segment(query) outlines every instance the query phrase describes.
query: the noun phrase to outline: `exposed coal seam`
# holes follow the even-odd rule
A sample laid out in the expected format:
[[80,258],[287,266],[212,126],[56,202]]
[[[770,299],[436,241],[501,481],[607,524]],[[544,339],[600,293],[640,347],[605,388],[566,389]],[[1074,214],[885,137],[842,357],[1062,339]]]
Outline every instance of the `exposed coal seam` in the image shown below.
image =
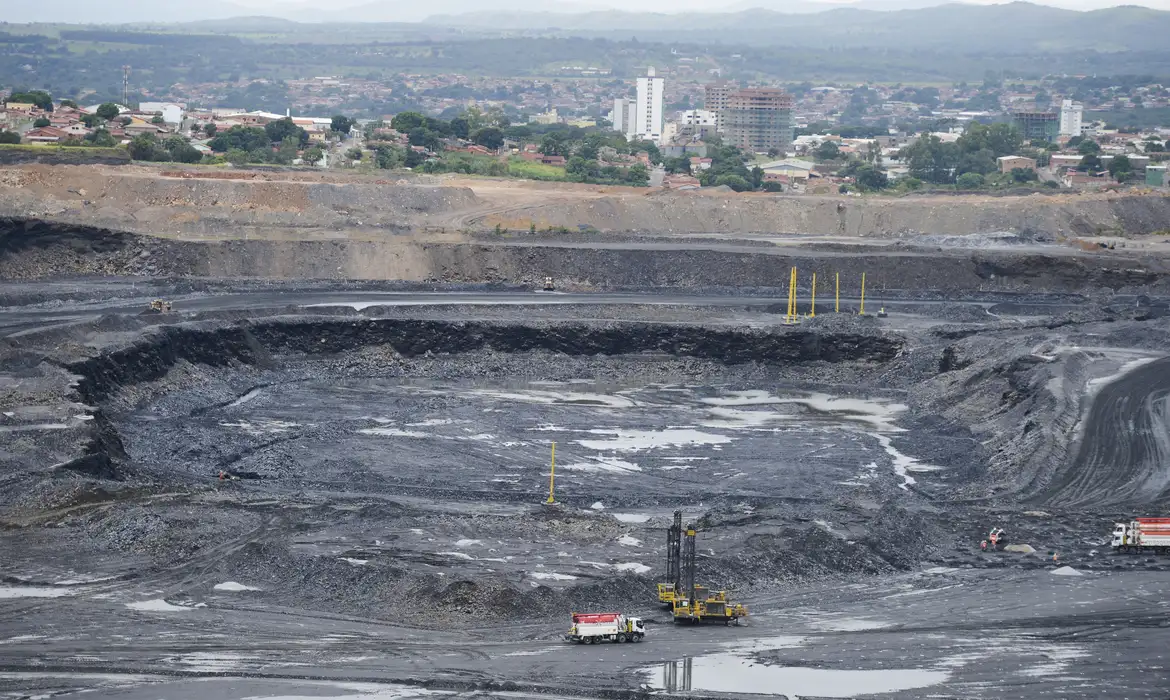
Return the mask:
[[132,345],[65,366],[81,378],[77,390],[81,401],[97,407],[121,387],[161,379],[180,360],[219,368],[235,362],[253,364],[270,360],[272,354],[330,355],[373,346],[388,346],[405,357],[439,353],[552,351],[569,355],[617,355],[656,352],[675,356],[718,360],[728,364],[754,362],[773,364],[813,362],[886,362],[897,356],[905,344],[901,336],[797,330],[774,332],[763,330],[715,329],[698,326],[622,323],[600,326],[574,322],[533,325],[490,322],[399,319],[334,320],[330,319],[274,319],[227,326],[178,325],[159,328]]
[[329,319],[275,319],[227,325],[189,324],[156,328],[131,345],[64,366],[80,378],[76,390],[78,400],[94,407],[93,434],[82,456],[64,467],[104,479],[123,479],[128,472],[126,454],[119,434],[100,409],[120,388],[161,379],[180,361],[220,368],[235,363],[270,364],[274,354],[330,355],[372,346],[389,346],[400,355],[410,357],[434,353],[551,351],[571,355],[616,355],[655,352],[677,356],[719,360],[726,363],[887,362],[901,353],[905,339],[892,335],[831,333],[803,330],[782,331],[715,329],[696,326],[624,323],[602,326],[574,323],[531,325],[501,323],[398,319],[335,320]]

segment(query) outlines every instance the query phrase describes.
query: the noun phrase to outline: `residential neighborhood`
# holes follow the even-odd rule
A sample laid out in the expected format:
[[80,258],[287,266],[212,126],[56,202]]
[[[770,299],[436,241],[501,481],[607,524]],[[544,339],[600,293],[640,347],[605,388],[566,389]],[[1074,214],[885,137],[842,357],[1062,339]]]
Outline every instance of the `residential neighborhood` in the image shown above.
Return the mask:
[[[305,113],[268,111],[253,104],[212,106],[224,92],[222,84],[175,84],[168,94],[132,104],[52,101],[45,91],[21,90],[6,95],[0,113],[0,141],[45,146],[126,147],[135,159],[211,164],[266,164],[323,167],[410,167],[428,171],[536,177],[521,164],[544,167],[541,178],[640,184],[641,170],[633,182],[624,173],[635,164],[649,171],[645,182],[674,190],[724,185],[738,191],[809,192],[858,192],[943,186],[970,189],[1037,186],[1079,190],[1134,185],[1164,187],[1168,126],[1128,127],[1093,118],[1103,108],[1122,109],[1135,103],[1154,108],[1170,106],[1170,91],[1158,84],[1085,91],[1075,80],[1031,85],[992,81],[925,88],[890,85],[748,84],[685,74],[648,66],[641,77],[625,80],[603,75],[528,80],[445,75],[401,75],[390,83],[351,77],[319,76],[289,81],[280,87],[306,105]],[[998,124],[1012,127],[1015,141],[970,149],[968,158],[959,158],[965,132]],[[392,94],[410,95],[418,106],[393,114],[352,114],[353,101],[378,101]],[[427,133],[392,127],[398,114],[423,114]],[[588,134],[613,134],[604,151],[581,146]],[[489,126],[500,133],[478,139],[461,125],[470,114],[478,132]],[[737,148],[739,161],[728,167],[715,151]],[[274,138],[236,139],[237,135],[262,131]],[[1053,91],[1061,83],[1071,88],[1065,94]],[[939,158],[923,160],[933,147]]]

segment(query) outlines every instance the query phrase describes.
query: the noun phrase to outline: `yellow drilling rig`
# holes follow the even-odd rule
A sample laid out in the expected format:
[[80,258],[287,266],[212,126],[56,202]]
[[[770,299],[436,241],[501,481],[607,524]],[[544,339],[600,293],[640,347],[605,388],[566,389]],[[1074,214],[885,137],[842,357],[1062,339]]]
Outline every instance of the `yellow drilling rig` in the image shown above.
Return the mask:
[[696,560],[695,545],[697,532],[692,524],[683,529],[681,511],[675,511],[672,526],[668,529],[667,544],[667,573],[669,581],[658,584],[658,601],[670,609],[675,622],[688,624],[711,623],[738,624],[740,619],[748,615],[747,608],[741,604],[730,602],[726,591],[711,591],[705,586],[695,583]]

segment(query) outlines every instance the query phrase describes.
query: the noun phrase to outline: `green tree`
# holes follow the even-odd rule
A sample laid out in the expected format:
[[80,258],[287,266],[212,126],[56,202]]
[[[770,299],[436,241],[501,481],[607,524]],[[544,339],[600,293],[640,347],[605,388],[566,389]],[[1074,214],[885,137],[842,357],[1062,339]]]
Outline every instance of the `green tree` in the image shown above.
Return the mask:
[[81,123],[89,128],[93,128],[97,126],[101,120],[96,114],[83,114],[80,118]]
[[415,168],[427,161],[427,155],[411,149],[407,149],[404,154],[403,165],[408,168]]
[[467,139],[471,132],[470,121],[464,116],[459,116],[451,120],[449,125],[452,135],[461,139]]
[[408,140],[411,145],[423,147],[431,151],[438,151],[440,147],[439,134],[421,126],[411,129],[408,133]]
[[394,116],[391,122],[391,128],[401,133],[407,133],[416,128],[422,127],[426,125],[427,119],[425,116],[417,112],[408,111],[402,112]]
[[0,144],[18,144],[21,142],[21,138],[19,134],[15,132],[4,130],[0,130]]
[[78,109],[78,105],[75,101],[67,99],[63,99],[59,103],[62,108],[67,108]]
[[21,91],[15,92],[8,97],[6,102],[11,103],[15,103],[32,104],[44,111],[49,112],[53,112],[53,103],[51,95],[45,91],[36,90],[32,91]]
[[1090,139],[1083,139],[1077,146],[1077,152],[1083,155],[1099,154],[1101,150],[1100,145],[1096,142]]
[[405,159],[405,153],[400,147],[387,145],[380,145],[375,148],[374,160],[376,167],[383,169],[390,169],[401,167]]
[[162,116],[157,115],[151,118],[151,123],[155,125],[162,125],[166,123]]
[[866,191],[874,191],[884,189],[888,186],[889,182],[886,174],[872,164],[866,162],[858,164],[856,167],[852,168],[850,173],[859,189]]
[[1129,158],[1125,155],[1117,155],[1111,159],[1108,165],[1108,170],[1111,176],[1120,182],[1123,182],[1133,177],[1133,167]]
[[109,121],[118,117],[120,113],[119,107],[116,104],[109,102],[99,105],[95,112],[96,116],[104,120]]
[[983,151],[989,151],[992,159],[1016,153],[1023,146],[1023,137],[1013,124],[999,123],[988,126],[973,121],[956,143],[960,151],[967,153],[973,153]]
[[471,138],[475,143],[492,150],[497,150],[504,145],[504,138],[503,131],[497,127],[490,126],[476,130],[471,134]]
[[975,172],[968,172],[959,176],[956,180],[955,184],[960,189],[978,189],[983,187],[984,183],[984,179],[983,175]]
[[343,115],[334,115],[331,120],[331,130],[336,133],[346,136],[355,124],[355,121]]
[[826,161],[835,160],[840,157],[840,150],[839,146],[835,141],[829,140],[825,140],[815,149],[813,155],[817,160]]
[[900,155],[906,161],[909,175],[918,179],[929,182],[943,184],[952,182],[959,155],[957,145],[944,143],[936,136],[932,134],[918,139],[913,145],[902,149]]
[[1022,183],[1038,181],[1038,175],[1032,168],[1013,168],[1010,172],[1014,182]]
[[765,174],[762,168],[755,166],[750,170],[751,176],[750,182],[753,190],[757,190],[761,188],[763,184]]
[[606,145],[606,139],[600,134],[593,133],[585,137],[577,149],[577,155],[588,160],[597,160],[600,155],[600,149]]
[[51,122],[48,118],[40,117],[33,122],[33,128],[41,128],[50,126]]
[[209,141],[208,145],[213,151],[222,153],[234,148],[250,152],[261,149],[270,148],[271,143],[265,130],[257,127],[234,126],[225,131],[218,133]]
[[585,182],[596,179],[600,177],[600,173],[596,161],[591,161],[579,155],[576,155],[569,158],[566,163],[566,174],[572,181]]
[[650,173],[647,167],[641,163],[636,163],[627,169],[626,174],[626,181],[630,184],[638,186],[644,186],[648,185],[650,177]]
[[169,159],[169,153],[158,142],[153,134],[140,134],[132,139],[128,146],[128,150],[131,156],[135,160],[148,161],[165,160]]
[[1083,156],[1081,160],[1080,166],[1080,170],[1091,173],[1101,171],[1102,163],[1099,156],[1095,153],[1090,153]]
[[233,165],[238,166],[245,164],[249,161],[249,155],[247,151],[239,148],[232,148],[227,150],[225,157],[227,161]]
[[662,157],[661,152],[657,145],[653,142],[648,140],[636,141],[630,144],[631,152],[635,154],[641,151],[646,151],[651,162],[656,165],[662,163]]
[[347,150],[346,153],[347,158],[353,161],[359,161],[363,159],[363,153],[362,149],[354,147]]
[[565,156],[569,154],[570,150],[570,144],[564,133],[559,132],[551,132],[544,135],[538,149],[540,153],[549,156]]
[[270,122],[264,126],[264,130],[268,138],[271,143],[282,143],[289,138],[295,138],[299,146],[308,143],[309,139],[308,133],[302,128],[296,125],[291,118],[286,118]]
[[753,185],[745,178],[739,175],[733,174],[724,174],[718,176],[714,182],[715,186],[726,186],[737,192],[742,192],[751,190]]
[[669,157],[664,159],[663,164],[667,173],[674,174],[691,174],[692,171],[689,157],[683,156],[678,157]]
[[303,161],[311,165],[315,165],[323,160],[325,156],[324,150],[317,146],[312,146],[303,153],[302,158]]
[[217,132],[217,128],[216,124],[209,122],[203,126],[203,130],[206,137],[211,138],[215,136]]
[[1066,144],[1068,148],[1076,148],[1081,143],[1085,140],[1083,136],[1077,135],[1069,138]]
[[112,147],[117,145],[117,141],[106,128],[98,128],[84,137],[84,140],[89,144],[96,147]]
[[277,150],[272,157],[272,161],[277,164],[284,165],[290,165],[296,158],[299,150],[300,144],[298,137],[294,134],[288,134],[281,142]]

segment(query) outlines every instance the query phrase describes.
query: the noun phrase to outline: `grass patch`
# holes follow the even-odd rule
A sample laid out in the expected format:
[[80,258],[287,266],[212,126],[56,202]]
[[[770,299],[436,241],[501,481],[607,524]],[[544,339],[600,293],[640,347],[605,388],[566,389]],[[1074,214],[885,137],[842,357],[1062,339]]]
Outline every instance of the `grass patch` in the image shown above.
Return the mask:
[[72,146],[68,147],[55,144],[0,144],[0,150],[18,151],[44,153],[114,156],[122,157],[127,153],[125,149],[117,147]]
[[513,177],[537,180],[554,181],[565,181],[567,176],[564,168],[525,160],[518,158],[510,158],[508,165],[509,175]]

